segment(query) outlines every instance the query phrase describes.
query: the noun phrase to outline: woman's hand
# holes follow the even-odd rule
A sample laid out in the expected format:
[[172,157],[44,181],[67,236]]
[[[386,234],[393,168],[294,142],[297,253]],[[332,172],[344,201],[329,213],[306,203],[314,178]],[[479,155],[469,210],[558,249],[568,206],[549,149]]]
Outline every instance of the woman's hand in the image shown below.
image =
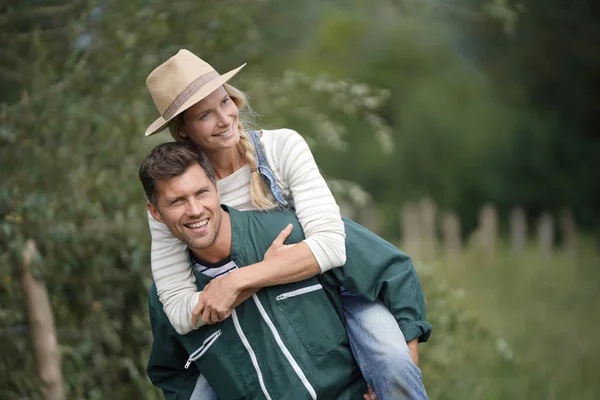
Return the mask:
[[368,386],[368,393],[364,394],[363,397],[366,400],[376,400],[377,398],[377,396],[370,386]]
[[410,356],[414,363],[418,366],[419,359],[418,352],[418,339],[414,339],[406,343],[407,344],[410,352]]

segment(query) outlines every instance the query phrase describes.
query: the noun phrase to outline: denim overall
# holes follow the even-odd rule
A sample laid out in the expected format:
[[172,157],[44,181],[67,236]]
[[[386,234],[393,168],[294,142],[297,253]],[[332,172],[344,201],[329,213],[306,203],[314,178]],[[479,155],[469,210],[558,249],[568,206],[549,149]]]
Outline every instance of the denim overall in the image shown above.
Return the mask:
[[254,154],[257,166],[257,171],[262,177],[269,187],[273,196],[278,204],[277,210],[293,209],[285,199],[277,183],[276,178],[266,159],[262,145],[260,142],[260,137],[258,131],[251,130],[248,131],[250,139],[254,148]]

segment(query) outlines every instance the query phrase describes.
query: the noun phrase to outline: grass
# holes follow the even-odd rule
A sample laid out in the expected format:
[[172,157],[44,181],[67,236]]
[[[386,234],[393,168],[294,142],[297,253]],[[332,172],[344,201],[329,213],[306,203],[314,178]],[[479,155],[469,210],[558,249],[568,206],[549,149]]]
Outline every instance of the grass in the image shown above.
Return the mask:
[[[435,326],[430,344],[422,345],[424,378],[431,398],[502,399],[600,399],[600,342],[597,331],[600,327],[600,313],[597,308],[600,297],[600,256],[591,241],[584,241],[576,259],[558,251],[550,260],[543,257],[532,246],[517,256],[503,248],[492,260],[475,251],[467,251],[459,257],[424,263],[419,263],[425,292],[428,299],[430,317]],[[436,352],[440,352],[438,341],[447,341],[446,335],[450,337],[456,346],[452,351],[454,362],[442,367],[433,368]],[[448,312],[470,322],[463,327],[452,327],[442,322]],[[450,308],[438,308],[435,303],[449,300],[453,301]],[[469,331],[473,329],[484,333],[473,338]],[[461,386],[456,386],[455,381],[468,382]],[[439,291],[440,285],[445,287],[445,293]]]

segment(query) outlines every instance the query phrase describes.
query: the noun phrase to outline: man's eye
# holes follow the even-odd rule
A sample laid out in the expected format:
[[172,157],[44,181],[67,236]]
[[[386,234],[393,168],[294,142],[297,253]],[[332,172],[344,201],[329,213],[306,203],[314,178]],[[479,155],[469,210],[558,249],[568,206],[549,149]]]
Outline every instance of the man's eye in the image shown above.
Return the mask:
[[204,120],[208,117],[209,113],[206,113],[202,115],[197,119],[200,120]]

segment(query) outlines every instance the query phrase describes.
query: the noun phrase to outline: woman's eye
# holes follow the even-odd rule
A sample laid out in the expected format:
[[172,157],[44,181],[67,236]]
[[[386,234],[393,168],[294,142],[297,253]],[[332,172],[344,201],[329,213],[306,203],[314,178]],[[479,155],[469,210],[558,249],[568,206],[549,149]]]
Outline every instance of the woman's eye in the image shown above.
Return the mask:
[[231,98],[227,97],[223,99],[222,104],[226,104],[230,99]]

